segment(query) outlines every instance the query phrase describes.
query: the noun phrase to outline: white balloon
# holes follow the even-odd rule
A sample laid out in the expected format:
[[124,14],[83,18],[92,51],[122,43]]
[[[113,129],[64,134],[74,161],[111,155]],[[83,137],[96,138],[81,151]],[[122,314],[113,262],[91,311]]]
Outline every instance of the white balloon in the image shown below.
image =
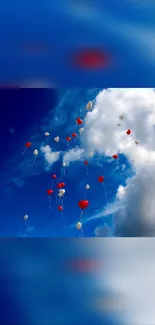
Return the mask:
[[117,126],[121,126],[121,123],[118,123]]
[[58,195],[60,197],[64,196],[63,195],[63,194],[59,192]]
[[33,153],[36,157],[38,154],[38,150],[36,148],[33,152]]
[[84,130],[84,128],[82,126],[79,130],[79,133],[82,134]]
[[93,152],[90,152],[89,155],[91,157],[95,156],[94,155]]
[[135,144],[139,144],[139,140],[135,140]]
[[44,134],[45,136],[49,136],[50,135],[49,132],[45,132]]
[[65,194],[65,189],[60,189],[59,192],[60,193],[63,195]]
[[28,219],[28,215],[25,215],[24,218],[24,220],[27,220]]
[[63,161],[62,166],[65,167],[66,165],[65,161],[64,163]]
[[54,138],[54,141],[58,143],[59,141],[59,137],[58,136]]
[[77,222],[76,227],[79,231],[82,227],[82,223],[81,222]]
[[88,110],[91,110],[93,105],[92,102],[93,101],[89,101],[86,106],[87,111]]
[[86,189],[90,189],[90,185],[88,183],[86,186]]

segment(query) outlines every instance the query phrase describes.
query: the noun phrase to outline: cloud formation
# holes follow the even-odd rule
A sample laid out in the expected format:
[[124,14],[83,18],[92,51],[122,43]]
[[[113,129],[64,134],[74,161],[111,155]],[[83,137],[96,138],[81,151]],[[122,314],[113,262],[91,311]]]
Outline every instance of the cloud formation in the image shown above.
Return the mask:
[[64,154],[63,159],[66,163],[67,161],[68,166],[70,162],[73,162],[78,161],[82,159],[84,153],[84,149],[78,148],[74,148],[69,150]]
[[[85,138],[86,144],[90,151],[97,150],[99,153],[111,156],[116,153],[122,154],[126,156],[131,164],[137,175],[128,179],[125,187],[119,186],[116,199],[120,201],[121,207],[115,214],[115,227],[114,231],[115,235],[124,236],[155,236],[155,217],[154,219],[155,203],[154,199],[155,191],[155,104],[155,94],[154,89],[109,89],[100,92],[96,99],[96,103],[93,111],[87,114],[85,121]],[[124,114],[124,121],[119,121],[119,115]],[[131,135],[126,135],[126,129],[131,129]],[[138,145],[134,144],[136,139],[140,141]],[[118,127],[118,122],[122,125]]]
[[43,146],[41,147],[41,151],[44,155],[45,160],[47,164],[47,168],[48,168],[55,162],[59,160],[60,156],[60,152],[53,152],[49,145],[45,145],[47,146]]

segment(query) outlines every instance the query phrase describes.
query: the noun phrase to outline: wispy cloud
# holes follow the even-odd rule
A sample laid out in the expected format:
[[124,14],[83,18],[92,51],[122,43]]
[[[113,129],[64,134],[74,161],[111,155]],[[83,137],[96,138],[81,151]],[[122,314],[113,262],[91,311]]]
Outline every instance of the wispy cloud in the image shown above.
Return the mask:
[[60,153],[62,152],[53,152],[49,145],[45,145],[47,146],[42,146],[41,148],[41,152],[44,154],[44,158],[47,164],[47,168],[48,168],[55,162],[59,160],[60,157]]
[[64,154],[63,159],[66,163],[67,161],[68,166],[70,162],[78,161],[82,159],[84,154],[84,149],[78,148],[74,148],[69,150]]

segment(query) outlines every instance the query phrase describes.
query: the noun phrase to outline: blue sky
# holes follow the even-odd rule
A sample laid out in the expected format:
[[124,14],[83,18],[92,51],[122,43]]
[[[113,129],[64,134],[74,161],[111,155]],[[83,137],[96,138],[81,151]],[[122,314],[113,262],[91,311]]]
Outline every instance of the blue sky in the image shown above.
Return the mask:
[[[107,236],[139,236],[146,233],[149,237],[149,230],[145,225],[152,222],[153,206],[148,210],[148,200],[145,195],[146,206],[141,209],[142,195],[139,191],[139,182],[146,182],[144,175],[148,174],[147,181],[149,183],[151,170],[154,165],[154,109],[155,97],[153,89],[115,89],[107,90],[89,88],[91,89],[69,89],[55,90],[39,89],[1,90],[1,105],[2,109],[1,122],[1,136],[3,140],[1,146],[2,155],[1,166],[2,175],[1,184],[1,236],[54,237],[75,237],[80,236],[75,226],[80,219],[80,210],[77,202],[86,198],[89,202],[89,207],[84,211],[83,222],[84,237],[105,236],[105,225],[109,228]],[[64,228],[63,219],[56,202],[57,192],[56,183],[64,180],[66,192],[64,196],[64,216],[67,228]],[[51,209],[49,209],[48,197],[46,192],[52,181],[51,177],[53,173],[57,175],[57,181],[53,186],[54,193],[51,198]],[[84,131],[80,137],[76,121],[77,116],[82,118]],[[77,132],[76,144],[72,141],[68,148],[66,136],[70,136],[73,132]],[[86,105],[89,100],[93,100],[93,108],[91,112],[86,111]],[[105,189],[97,180],[99,175],[104,175],[105,181]],[[34,148],[40,151],[33,167],[33,152]],[[33,146],[23,154],[25,144],[29,140]],[[26,232],[23,218],[26,213],[29,217]],[[124,113],[124,119],[118,127],[119,116]],[[119,158],[116,162],[112,158],[115,153],[119,153]],[[84,164],[84,160],[88,160],[88,176]],[[126,131],[129,127],[132,131],[131,135],[127,136]],[[45,130],[51,134],[47,139],[44,135]],[[60,136],[60,140],[57,144],[53,138]],[[63,160],[67,165],[64,175]],[[86,184],[90,184],[90,190],[85,190]],[[134,200],[136,205],[135,209],[131,210]],[[134,144],[136,139],[140,141],[138,145]],[[94,156],[90,158],[89,152],[93,152]],[[148,198],[152,200],[153,196],[152,192]],[[152,179],[150,185],[152,191]],[[134,216],[136,210],[138,215]],[[135,190],[134,199],[132,196]]]
[[[153,1],[145,0],[141,1],[137,0],[127,0],[109,1],[95,1],[93,0],[81,1],[70,0],[61,2],[53,1],[51,5],[50,1],[38,2],[37,7],[33,6],[31,1],[21,2],[17,0],[12,3],[5,1],[2,6],[1,13],[2,13],[1,20],[2,31],[0,34],[1,48],[2,48],[0,56],[1,84],[31,85],[36,83],[42,85],[48,85],[74,87],[74,86],[89,87],[99,87],[103,84],[103,87],[138,87],[151,87],[154,83],[155,78],[154,49],[154,17],[155,5]],[[74,52],[77,52],[81,49],[91,48],[96,48],[100,51],[107,52],[112,56],[112,64],[109,68],[96,70],[91,70],[79,69],[71,65],[71,58]],[[40,48],[37,53],[36,48]]]

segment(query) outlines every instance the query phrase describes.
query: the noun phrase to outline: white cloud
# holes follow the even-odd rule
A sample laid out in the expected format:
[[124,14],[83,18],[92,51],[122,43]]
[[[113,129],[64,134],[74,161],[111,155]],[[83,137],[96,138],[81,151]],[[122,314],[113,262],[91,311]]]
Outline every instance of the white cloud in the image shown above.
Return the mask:
[[[114,211],[115,217],[115,234],[123,236],[155,236],[155,220],[154,215],[155,207],[155,203],[154,199],[155,195],[155,127],[155,93],[153,89],[112,89],[100,92],[96,99],[96,103],[93,111],[87,114],[85,121],[85,138],[86,144],[90,151],[97,150],[99,153],[112,156],[115,153],[119,152],[127,156],[137,175],[128,179],[126,187],[120,186],[116,196],[116,204],[119,200],[118,211]],[[121,127],[117,127],[118,117],[122,114],[125,116]],[[104,211],[100,211],[97,215],[91,217],[92,219],[104,216]],[[126,129],[131,129],[132,133],[130,137],[126,135]],[[137,145],[135,143],[135,138],[141,142]]]
[[70,162],[79,161],[81,159],[82,159],[84,153],[84,149],[78,148],[73,148],[66,152],[63,158],[64,161],[67,162],[68,165]]
[[52,152],[52,150],[49,145],[45,145],[47,146],[42,146],[41,148],[41,152],[44,154],[44,157],[48,165],[49,166],[50,166],[55,162],[59,160],[60,156],[60,152]]

